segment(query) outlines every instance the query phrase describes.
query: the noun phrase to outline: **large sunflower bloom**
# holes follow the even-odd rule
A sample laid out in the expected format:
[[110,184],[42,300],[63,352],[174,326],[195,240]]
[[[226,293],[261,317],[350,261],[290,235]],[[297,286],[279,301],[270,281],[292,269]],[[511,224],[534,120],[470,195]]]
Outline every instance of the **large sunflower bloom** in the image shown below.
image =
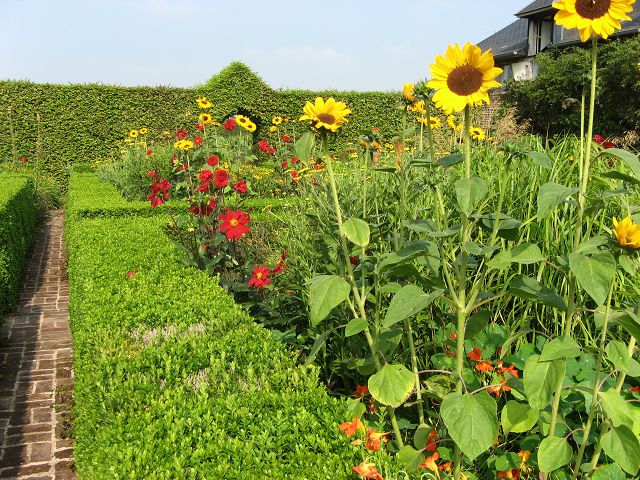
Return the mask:
[[606,38],[622,27],[619,21],[632,19],[626,14],[632,11],[635,0],[559,0],[551,5],[558,10],[555,16],[556,23],[568,29],[577,28],[581,39],[585,43],[591,36]]
[[468,42],[462,48],[457,44],[449,46],[445,56],[438,55],[431,67],[431,79],[426,86],[437,90],[433,97],[433,101],[437,107],[441,108],[448,114],[454,111],[460,112],[467,106],[480,106],[483,102],[490,103],[488,91],[501,85],[494,79],[502,73],[502,69],[495,67],[494,58],[489,50],[483,53],[479,47]]
[[619,222],[614,216],[613,221],[614,227],[613,234],[619,244],[623,247],[634,249],[640,249],[640,225],[634,223],[630,216],[629,216]]
[[303,110],[304,114],[299,120],[308,120],[315,123],[315,128],[320,129],[322,128],[331,132],[335,132],[344,124],[348,121],[346,117],[351,111],[344,102],[336,102],[335,98],[330,98],[325,101],[322,97],[317,97],[314,103],[307,101]]
[[415,88],[413,83],[406,83],[408,84],[403,84],[403,96],[405,100],[412,103],[416,101],[415,92]]

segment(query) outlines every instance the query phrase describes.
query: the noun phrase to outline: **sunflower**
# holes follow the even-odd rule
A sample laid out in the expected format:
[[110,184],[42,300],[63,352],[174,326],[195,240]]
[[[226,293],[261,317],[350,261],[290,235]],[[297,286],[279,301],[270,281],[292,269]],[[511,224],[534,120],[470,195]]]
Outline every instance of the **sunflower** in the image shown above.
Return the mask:
[[448,115],[447,118],[447,122],[450,127],[451,128],[455,131],[461,131],[463,127],[464,126],[460,123],[461,124],[456,123],[456,117],[453,115]]
[[274,116],[272,120],[273,125],[277,125],[281,124],[283,120],[282,117],[278,116]]
[[412,83],[406,83],[408,84],[403,84],[403,96],[405,100],[412,103],[416,101],[414,84]]
[[207,113],[201,113],[198,117],[202,125],[209,125],[213,123],[213,119],[211,115]]
[[431,67],[432,80],[428,82],[427,86],[437,90],[433,97],[434,104],[449,114],[455,111],[461,111],[467,106],[478,106],[490,102],[488,91],[501,85],[494,79],[502,73],[502,69],[495,67],[494,58],[489,50],[483,53],[479,47],[468,42],[462,48],[457,44],[448,46],[446,56],[438,55]]
[[272,125],[271,127],[270,125],[269,131],[272,132],[276,132],[278,128],[277,127],[276,125]]
[[211,108],[213,105],[207,98],[203,97],[196,99],[196,102],[201,109],[204,109]]
[[303,110],[304,114],[299,120],[308,120],[312,122],[316,122],[315,128],[328,130],[335,133],[343,124],[347,123],[346,116],[351,113],[344,102],[336,102],[334,98],[328,98],[326,103],[322,97],[317,97],[314,103],[307,101]]
[[145,127],[141,128],[138,131],[140,135],[144,135],[148,133],[148,129]]
[[473,139],[481,141],[485,139],[486,137],[486,133],[482,128],[478,127],[471,127],[470,132]]
[[627,13],[632,11],[635,0],[559,0],[551,5],[558,10],[555,16],[556,23],[568,29],[577,28],[582,42],[587,41],[591,36],[607,38],[616,30],[621,28],[620,20],[631,20]]
[[136,130],[131,130],[129,133],[129,137],[132,138],[136,138],[138,136],[139,132]]
[[406,108],[410,111],[416,113],[420,113],[425,114],[426,112],[426,108],[425,103],[422,99],[418,101],[410,104],[408,104]]
[[256,124],[250,121],[245,125],[243,125],[246,131],[251,132],[255,132],[257,127],[256,128]]
[[237,123],[239,125],[244,127],[246,124],[250,122],[250,120],[246,117],[242,115],[236,115],[235,120]]

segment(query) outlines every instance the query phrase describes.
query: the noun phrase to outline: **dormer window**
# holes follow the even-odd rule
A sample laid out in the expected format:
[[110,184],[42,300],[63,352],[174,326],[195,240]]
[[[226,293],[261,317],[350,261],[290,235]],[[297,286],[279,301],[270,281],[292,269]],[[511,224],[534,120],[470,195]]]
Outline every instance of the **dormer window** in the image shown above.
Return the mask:
[[528,55],[531,56],[535,55],[540,52],[550,44],[553,42],[553,34],[554,24],[552,18],[531,18],[529,21],[529,44]]

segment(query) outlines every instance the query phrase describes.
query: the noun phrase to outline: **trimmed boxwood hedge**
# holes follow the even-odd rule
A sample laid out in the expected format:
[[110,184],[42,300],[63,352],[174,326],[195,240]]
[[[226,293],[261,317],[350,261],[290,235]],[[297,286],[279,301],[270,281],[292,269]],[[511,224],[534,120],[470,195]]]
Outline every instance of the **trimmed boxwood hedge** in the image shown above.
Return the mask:
[[22,271],[28,250],[32,242],[36,223],[36,204],[33,183],[31,178],[25,176],[0,173],[0,320],[3,314],[14,307],[18,290],[20,286]]
[[[198,270],[181,266],[180,255],[163,232],[161,216],[142,218],[131,217],[83,218],[78,211],[87,204],[81,196],[94,197],[95,191],[87,189],[88,176],[72,176],[65,224],[70,285],[70,310],[75,372],[74,401],[75,460],[79,479],[145,478],[152,479],[351,479],[350,468],[363,460],[336,428],[348,416],[345,402],[329,397],[318,384],[316,369],[296,366],[291,354],[229,298],[215,280]],[[120,205],[105,188],[100,195],[104,205]]]
[[[264,129],[270,125],[273,115],[286,115],[294,119],[300,117],[305,102],[319,96],[333,96],[347,103],[353,112],[336,146],[340,148],[347,142],[355,140],[360,130],[375,127],[381,128],[385,134],[395,132],[401,124],[402,112],[395,108],[400,93],[274,90],[242,63],[234,62],[203,85],[193,89],[161,87],[125,87],[101,85],[64,85],[38,84],[22,81],[0,81],[0,160],[7,160],[15,156],[34,157],[39,130],[42,165],[64,183],[69,171],[69,164],[114,158],[119,155],[118,142],[124,139],[130,129],[144,127],[152,128],[149,138],[159,138],[163,130],[174,131],[179,128],[194,129],[193,120],[198,111],[194,98],[205,95],[214,102],[213,114],[221,119],[240,110],[251,115],[258,125]],[[12,146],[10,122],[14,132],[16,151]],[[35,120],[37,113],[40,119],[39,129]],[[258,130],[256,139],[262,134]]]

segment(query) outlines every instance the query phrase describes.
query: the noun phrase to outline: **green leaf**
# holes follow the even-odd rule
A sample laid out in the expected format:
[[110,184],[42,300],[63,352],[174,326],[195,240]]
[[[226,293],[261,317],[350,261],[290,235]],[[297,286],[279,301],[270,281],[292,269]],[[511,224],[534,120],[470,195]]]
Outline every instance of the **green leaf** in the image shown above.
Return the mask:
[[364,248],[369,244],[370,238],[370,231],[368,223],[358,218],[349,218],[343,225],[343,230],[346,237],[353,243]]
[[627,478],[622,470],[619,465],[615,464],[609,464],[601,467],[592,475],[591,480],[624,480]]
[[382,325],[387,328],[392,326],[396,323],[412,316],[416,314],[424,309],[443,293],[443,290],[436,290],[427,294],[418,286],[411,284],[402,288],[396,293],[391,301]]
[[359,333],[363,331],[367,328],[368,324],[367,320],[363,318],[353,318],[347,325],[345,331],[345,337],[349,337]]
[[628,375],[631,377],[636,378],[640,377],[640,363],[635,360],[636,359],[630,358],[629,361]]
[[470,339],[474,339],[485,327],[489,322],[492,316],[490,310],[480,310],[475,313],[469,317],[465,331],[466,338]]
[[318,335],[308,354],[304,364],[309,365],[313,363],[320,349],[324,346],[326,341],[329,336],[335,330],[331,329],[324,332]]
[[509,400],[501,412],[501,421],[505,435],[511,432],[518,433],[523,433],[529,431],[537,422],[539,415],[538,410],[532,409],[529,405],[520,403],[514,400]]
[[475,177],[469,178],[462,178],[455,182],[454,186],[458,204],[462,212],[463,212],[468,216],[475,210],[486,195],[488,191],[488,185],[485,180]]
[[567,311],[567,306],[565,300],[559,295],[549,288],[541,285],[536,279],[522,275],[518,275],[512,279],[509,286],[509,290],[512,295],[546,305],[557,309],[561,311]]
[[433,428],[427,425],[421,424],[416,430],[414,434],[414,444],[415,448],[420,449],[424,449],[426,445],[429,435]]
[[537,217],[539,221],[541,220],[549,213],[568,198],[578,192],[578,188],[572,188],[551,182],[550,182],[540,186],[537,197]]
[[451,437],[461,450],[471,461],[491,447],[498,434],[497,403],[485,390],[476,395],[456,393],[449,394],[442,402],[440,412],[445,425]]
[[566,439],[552,436],[546,438],[540,443],[538,451],[538,464],[540,471],[547,473],[551,472],[569,463],[573,455],[573,451],[570,445]]
[[614,277],[616,268],[616,263],[612,254],[607,251],[602,251],[589,256],[575,252],[569,255],[569,266],[572,272],[575,276],[579,284],[596,302],[600,306],[604,304],[607,300],[608,292]]
[[382,259],[379,265],[379,270],[382,272],[392,267],[410,262],[416,258],[421,256],[426,255],[431,245],[431,242],[422,240],[409,243],[397,251],[380,258]]
[[615,170],[611,170],[613,171],[604,172],[599,175],[606,178],[611,178],[635,185],[640,184],[640,180],[634,177]]
[[640,342],[640,321],[636,315],[632,312],[628,311],[622,312],[616,312],[616,314],[611,316],[611,323],[622,326],[629,333],[636,338],[636,340]]
[[630,355],[627,346],[623,343],[617,340],[613,340],[607,345],[605,349],[606,357],[615,367],[619,372],[627,373],[629,368]]
[[578,343],[570,337],[558,337],[546,343],[543,348],[539,361],[542,362],[565,358],[571,358],[580,356],[582,352],[581,348]]
[[445,167],[449,167],[462,162],[464,161],[464,155],[462,154],[451,154],[453,155],[448,155],[438,159],[437,163],[441,166]]
[[315,135],[311,132],[306,132],[294,143],[294,148],[296,155],[302,163],[307,163],[311,156],[314,147],[315,141]]
[[613,388],[606,391],[600,391],[598,394],[598,398],[601,406],[606,414],[611,420],[614,426],[617,427],[623,425],[632,426],[634,422],[631,410],[626,402],[615,388]]
[[498,456],[495,461],[495,469],[499,471],[506,471],[519,468],[521,464],[520,457],[516,453],[512,452],[508,452],[508,453]]
[[626,472],[634,476],[640,467],[640,443],[637,436],[626,426],[618,426],[610,429],[610,431],[603,435],[601,440],[601,444],[605,453],[613,460]]
[[345,301],[348,297],[351,290],[349,283],[341,277],[332,275],[319,275],[310,280],[310,294],[309,301],[311,309],[310,317],[311,325],[315,326],[327,317],[333,308]]
[[409,396],[414,386],[414,375],[403,365],[395,364],[397,365],[385,364],[381,370],[370,377],[368,383],[368,387],[371,394],[379,403],[394,407],[400,406]]
[[603,235],[598,235],[582,242],[578,245],[577,253],[581,253],[587,255],[592,254],[598,252],[598,247],[606,245],[609,241],[609,239]]
[[640,161],[636,155],[628,151],[622,149],[614,148],[610,148],[612,149],[607,149],[598,156],[612,156],[621,160],[631,169],[634,175],[638,179],[640,179]]
[[510,250],[503,250],[488,262],[487,267],[502,270],[507,269],[511,263],[526,264],[530,264],[545,260],[537,244],[523,243]]
[[409,445],[406,445],[397,452],[397,458],[400,464],[409,470],[413,470],[417,469],[418,465],[423,462],[424,456],[421,450],[416,450]]
[[624,271],[630,275],[634,276],[637,274],[637,270],[636,263],[627,255],[620,255],[618,258],[618,264],[622,267]]
[[545,154],[541,152],[531,151],[527,151],[526,153],[533,161],[537,165],[547,170],[551,170],[553,166],[550,158]]
[[541,362],[539,356],[534,354],[529,356],[526,361],[523,377],[525,393],[528,401],[532,408],[539,410],[546,408],[551,402],[556,385],[565,376],[566,366],[566,361],[561,359],[554,360],[545,362]]

